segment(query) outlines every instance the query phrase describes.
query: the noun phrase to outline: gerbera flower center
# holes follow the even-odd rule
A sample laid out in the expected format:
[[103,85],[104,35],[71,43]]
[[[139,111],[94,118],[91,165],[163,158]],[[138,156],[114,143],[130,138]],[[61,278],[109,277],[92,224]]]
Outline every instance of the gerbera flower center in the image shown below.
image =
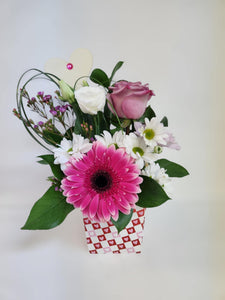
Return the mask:
[[111,187],[112,183],[112,179],[110,175],[107,171],[101,170],[99,170],[93,174],[91,178],[91,182],[92,188],[98,192],[102,192],[107,190]]
[[154,130],[152,129],[145,129],[143,133],[144,133],[146,139],[150,140],[154,138],[155,134]]
[[136,154],[137,153],[141,156],[145,155],[144,154],[144,151],[139,147],[135,147],[131,150]]

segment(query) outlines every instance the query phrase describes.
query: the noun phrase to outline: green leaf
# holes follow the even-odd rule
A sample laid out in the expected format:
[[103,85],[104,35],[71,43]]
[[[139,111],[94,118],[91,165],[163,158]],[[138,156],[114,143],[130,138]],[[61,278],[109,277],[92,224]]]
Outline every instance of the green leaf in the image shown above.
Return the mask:
[[67,215],[74,209],[73,205],[67,203],[65,198],[60,191],[55,191],[53,186],[48,189],[48,190],[34,205],[32,208],[28,218],[25,224],[21,229],[32,230],[50,229],[55,227],[62,223]]
[[48,154],[50,155],[43,155],[39,156],[41,159],[49,165],[53,173],[53,174],[57,179],[62,180],[64,176],[64,174],[61,170],[60,165],[58,165],[54,164],[54,155]]
[[68,128],[64,135],[64,137],[65,137],[70,140],[74,139],[73,138],[73,135],[72,135],[74,131],[74,127],[70,127],[69,130]]
[[148,118],[150,120],[154,117],[156,116],[155,113],[150,106],[148,106],[145,111],[145,112],[141,118],[137,120],[140,122],[144,122],[145,118]]
[[114,221],[111,217],[111,222],[114,224],[118,231],[119,234],[126,226],[127,226],[131,219],[133,214],[133,209],[131,209],[131,211],[129,215],[126,215],[119,211],[119,217],[117,221]]
[[74,133],[77,134],[81,134],[82,132],[81,124],[84,122],[84,118],[85,114],[82,112],[76,99],[75,100],[72,104],[71,103],[74,113],[75,111],[76,119],[74,129]]
[[105,130],[109,131],[109,127],[108,123],[107,123],[104,115],[103,112],[99,111],[97,115],[98,117],[99,133],[99,134],[103,133],[104,129]]
[[146,176],[141,176],[143,177],[143,181],[140,187],[142,191],[139,195],[139,199],[136,205],[146,208],[147,207],[156,207],[162,204],[168,200],[170,199],[161,186],[155,180],[151,178]]
[[60,144],[60,143],[63,138],[60,134],[52,132],[47,130],[43,130],[43,137],[50,142],[50,143],[54,145],[56,144]]
[[94,69],[91,74],[90,77],[90,78],[93,82],[101,85],[107,88],[108,88],[109,84],[110,86],[110,81],[108,77],[104,71],[100,69]]
[[110,82],[110,84],[115,74],[122,66],[124,62],[123,61],[119,61],[114,68],[111,75],[109,79]]
[[107,100],[104,108],[104,116],[107,123],[107,128],[111,127],[110,126],[110,118],[111,112],[108,106],[108,103]]
[[166,127],[168,127],[168,120],[166,116],[164,116],[162,120],[159,122],[164,123],[162,124]]
[[82,129],[80,121],[77,119],[76,118],[74,129],[74,133],[77,134],[82,134]]
[[40,164],[48,165],[48,163],[47,162],[43,160],[40,160],[36,162]]
[[169,177],[183,177],[189,175],[188,171],[183,167],[180,165],[166,159],[160,159],[155,162],[156,164],[157,162],[160,166],[160,167],[165,169]]

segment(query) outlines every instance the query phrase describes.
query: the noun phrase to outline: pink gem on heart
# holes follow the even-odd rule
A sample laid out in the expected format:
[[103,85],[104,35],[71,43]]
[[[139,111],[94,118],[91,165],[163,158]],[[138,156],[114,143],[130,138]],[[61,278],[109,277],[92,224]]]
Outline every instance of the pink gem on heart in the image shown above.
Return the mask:
[[73,68],[73,64],[72,63],[68,63],[66,66],[68,70],[72,70]]

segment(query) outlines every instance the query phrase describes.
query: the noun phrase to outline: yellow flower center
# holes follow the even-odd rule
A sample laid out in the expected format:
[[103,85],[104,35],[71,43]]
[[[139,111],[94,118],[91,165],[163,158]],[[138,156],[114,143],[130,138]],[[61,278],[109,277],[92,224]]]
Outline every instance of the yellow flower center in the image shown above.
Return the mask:
[[146,139],[149,140],[153,139],[155,135],[155,133],[153,129],[145,129],[144,132],[143,132]]
[[144,155],[144,151],[139,147],[135,147],[131,150],[136,154],[137,153],[139,153],[140,156],[143,156]]

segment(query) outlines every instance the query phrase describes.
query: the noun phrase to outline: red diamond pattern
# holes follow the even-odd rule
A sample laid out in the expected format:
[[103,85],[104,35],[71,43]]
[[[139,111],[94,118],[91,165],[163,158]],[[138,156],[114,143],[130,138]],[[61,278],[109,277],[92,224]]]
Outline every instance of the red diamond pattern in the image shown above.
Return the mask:
[[91,254],[114,253],[141,253],[141,246],[143,238],[143,232],[145,217],[145,208],[138,208],[134,209],[133,215],[131,220],[127,227],[118,234],[117,230],[111,221],[104,223],[98,223],[90,221],[87,217],[83,218],[88,249]]

